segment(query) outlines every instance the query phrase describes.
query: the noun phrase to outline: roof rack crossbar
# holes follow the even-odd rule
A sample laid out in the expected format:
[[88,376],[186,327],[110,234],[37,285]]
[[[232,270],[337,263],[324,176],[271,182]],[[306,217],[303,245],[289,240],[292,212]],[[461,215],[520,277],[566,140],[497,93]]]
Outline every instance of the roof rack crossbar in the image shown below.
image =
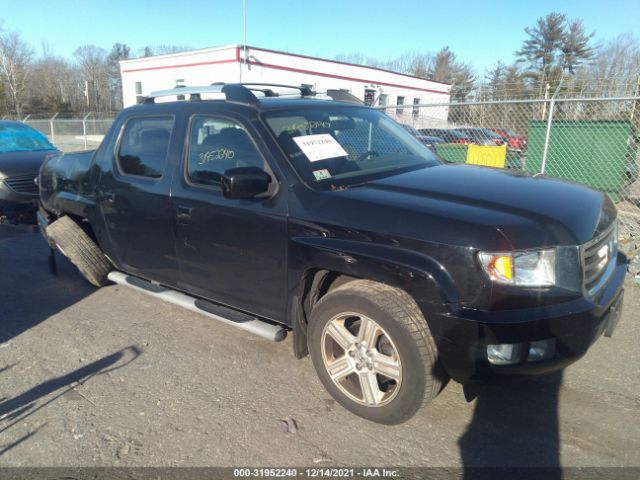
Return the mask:
[[[303,97],[308,96],[314,96],[315,92],[308,87],[300,85],[277,84],[267,83],[241,83],[237,85],[241,85],[247,87],[270,87],[287,88],[296,90],[300,91],[300,95]],[[264,91],[261,89],[251,89],[253,90]],[[266,89],[268,90],[273,93],[273,89]]]
[[255,91],[260,92],[266,97],[277,97],[280,95],[279,94],[268,88],[250,87],[244,87],[247,88],[251,91]]
[[218,94],[222,94],[226,100],[230,102],[241,103],[251,105],[258,105],[260,100],[247,88],[239,84],[229,84],[215,83],[208,86],[197,86],[193,87],[179,86],[175,88],[166,90],[161,90],[152,92],[144,98],[143,103],[148,104],[154,104],[156,98],[171,96],[180,96],[189,95],[191,101],[196,101],[201,99],[201,94],[209,93]]

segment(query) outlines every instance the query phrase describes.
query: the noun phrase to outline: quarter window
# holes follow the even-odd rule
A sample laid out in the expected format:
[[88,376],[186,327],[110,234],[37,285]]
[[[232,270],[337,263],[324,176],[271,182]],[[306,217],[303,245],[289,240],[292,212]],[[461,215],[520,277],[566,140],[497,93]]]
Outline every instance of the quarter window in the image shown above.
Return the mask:
[[132,118],[126,123],[125,128],[119,148],[117,158],[119,169],[123,174],[151,178],[160,178],[164,170],[169,147],[169,143],[174,121],[172,117],[150,117],[148,118]]
[[190,132],[186,174],[191,183],[203,185],[219,185],[223,173],[231,168],[252,166],[264,168],[263,159],[257,151],[248,134],[241,125],[233,121],[212,117],[198,116],[193,119]]
[[[404,105],[405,96],[398,96],[397,99],[397,106],[401,106]],[[397,108],[396,110],[396,114],[400,116],[403,115],[404,111],[402,108]]]

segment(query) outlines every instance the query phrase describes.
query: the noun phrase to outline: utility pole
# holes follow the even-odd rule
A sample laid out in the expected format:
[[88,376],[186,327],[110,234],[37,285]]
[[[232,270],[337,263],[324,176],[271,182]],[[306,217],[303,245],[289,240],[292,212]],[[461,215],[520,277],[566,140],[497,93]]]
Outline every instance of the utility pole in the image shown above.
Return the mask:
[[246,66],[247,60],[247,42],[246,19],[246,0],[243,0],[242,6],[243,12],[243,59],[240,59],[240,83],[242,82],[242,78],[243,62]]
[[88,109],[90,106],[89,87],[89,83],[86,79],[85,81],[85,85],[84,92],[83,92],[86,99],[87,107]]

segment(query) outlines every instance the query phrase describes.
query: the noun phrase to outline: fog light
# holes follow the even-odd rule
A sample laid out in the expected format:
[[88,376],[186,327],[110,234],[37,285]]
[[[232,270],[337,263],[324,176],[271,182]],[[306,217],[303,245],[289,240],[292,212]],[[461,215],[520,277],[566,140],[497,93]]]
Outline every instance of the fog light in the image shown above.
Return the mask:
[[556,339],[547,339],[549,340],[544,340],[532,342],[530,344],[528,355],[528,362],[537,361],[552,358],[555,354],[555,347]]
[[487,356],[490,363],[494,365],[506,365],[515,364],[520,362],[523,344],[519,343],[515,344],[507,344],[487,345]]

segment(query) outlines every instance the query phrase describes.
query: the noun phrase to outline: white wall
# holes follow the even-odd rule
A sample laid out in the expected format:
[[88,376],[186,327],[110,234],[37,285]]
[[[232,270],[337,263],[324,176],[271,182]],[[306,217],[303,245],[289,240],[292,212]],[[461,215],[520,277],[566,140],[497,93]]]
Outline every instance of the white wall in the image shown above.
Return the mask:
[[236,57],[237,53],[235,46],[215,49],[210,49],[129,60],[120,62],[123,93],[123,103],[125,107],[136,104],[136,83],[140,82],[142,89],[142,97],[153,91],[174,88],[177,80],[184,80],[185,85],[208,85],[215,82],[237,82],[239,78],[239,64]]
[[359,98],[364,99],[365,89],[372,88],[387,96],[387,105],[395,105],[399,96],[404,97],[404,114],[399,120],[411,121],[411,107],[415,98],[419,98],[421,103],[444,103],[449,101],[450,85],[362,66],[345,64],[338,62],[248,47],[246,64],[243,49],[235,45],[224,47],[123,61],[121,65],[124,106],[136,104],[136,82],[140,82],[143,96],[155,90],[173,88],[178,80],[183,80],[187,86],[208,85],[214,82],[248,82],[289,84],[294,85],[306,84],[313,85],[318,92],[330,89],[346,89]]

